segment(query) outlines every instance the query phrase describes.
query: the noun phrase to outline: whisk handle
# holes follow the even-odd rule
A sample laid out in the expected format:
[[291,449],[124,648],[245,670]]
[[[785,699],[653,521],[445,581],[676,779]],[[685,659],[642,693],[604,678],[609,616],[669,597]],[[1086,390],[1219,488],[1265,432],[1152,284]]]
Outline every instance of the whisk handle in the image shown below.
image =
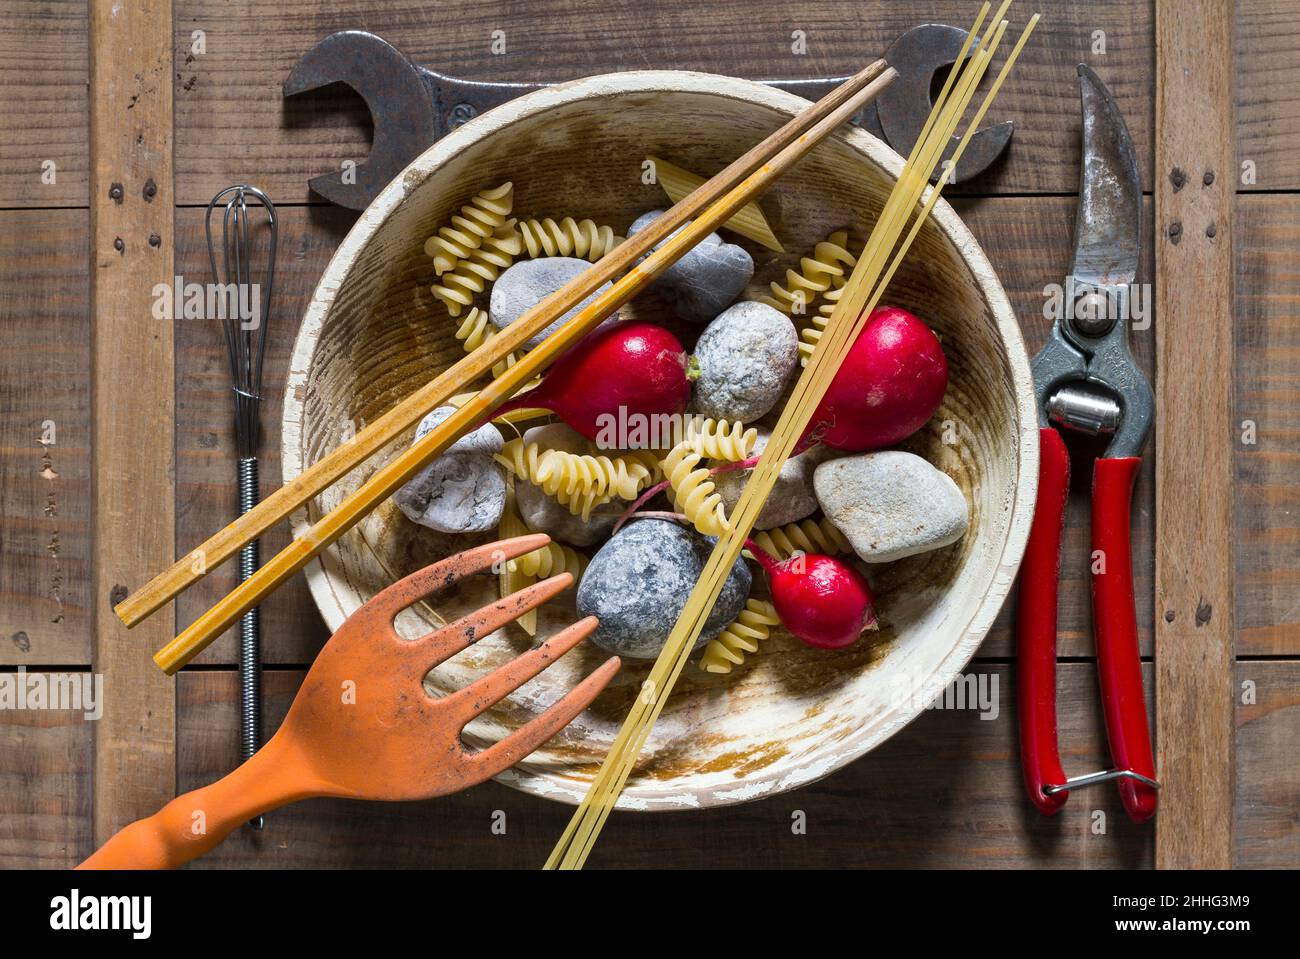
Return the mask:
[[[248,761],[262,745],[262,712],[260,618],[259,609],[255,606],[242,616],[239,625],[240,749],[240,761]],[[241,457],[238,462],[238,490],[240,515],[244,514],[256,506],[259,500],[259,476],[257,457]],[[239,557],[239,574],[241,582],[253,575],[260,566],[259,543],[254,539],[242,548]],[[262,829],[262,819],[260,815],[249,823],[255,829]]]
[[[258,607],[254,607],[244,614],[239,622],[240,708],[241,723],[240,732],[241,761],[249,759],[262,744],[260,620]],[[245,514],[258,504],[259,498],[259,476],[257,457],[245,457],[238,460],[238,490],[240,515]],[[260,566],[259,543],[254,539],[241,549],[239,557],[239,576],[241,583],[251,577]]]

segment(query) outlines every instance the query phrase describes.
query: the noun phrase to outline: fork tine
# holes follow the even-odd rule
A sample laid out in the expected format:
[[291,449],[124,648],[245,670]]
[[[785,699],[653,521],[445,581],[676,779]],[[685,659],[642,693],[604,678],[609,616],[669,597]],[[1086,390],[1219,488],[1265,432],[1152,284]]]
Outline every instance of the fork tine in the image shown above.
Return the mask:
[[[434,659],[427,665],[430,669],[527,612],[543,604],[569,587],[573,581],[572,574],[564,572],[512,593],[453,622],[430,632],[414,642],[427,645]],[[451,695],[459,695],[463,690]]]
[[457,554],[415,572],[396,582],[372,598],[366,605],[373,614],[387,617],[391,621],[399,612],[432,593],[448,587],[468,576],[491,569],[494,565],[516,558],[546,545],[551,540],[546,534],[530,534],[483,545]]
[[442,703],[463,724],[484,711],[547,668],[572,649],[594,630],[599,623],[595,616],[589,616],[573,624],[549,638],[543,643],[443,699]]
[[484,750],[466,756],[467,762],[476,767],[475,772],[485,778],[492,777],[525,758],[566,726],[596,698],[622,666],[619,657],[612,656],[561,699],[509,736]]

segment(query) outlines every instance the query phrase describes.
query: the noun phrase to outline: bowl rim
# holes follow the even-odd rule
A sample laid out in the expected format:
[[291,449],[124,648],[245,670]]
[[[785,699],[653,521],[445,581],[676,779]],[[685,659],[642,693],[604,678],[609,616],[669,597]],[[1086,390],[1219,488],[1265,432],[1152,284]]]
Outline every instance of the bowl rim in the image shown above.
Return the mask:
[[[306,450],[301,441],[308,373],[322,324],[356,255],[410,194],[463,149],[499,130],[546,111],[578,101],[630,94],[679,93],[705,94],[765,107],[783,116],[795,114],[809,102],[792,93],[749,80],[694,71],[644,70],[590,76],[530,92],[484,113],[447,134],[418,156],[380,192],[343,239],[314,289],[295,338],[285,390],[281,437],[282,482],[289,483],[300,474]],[[1012,443],[1018,461],[1002,550],[997,558],[990,587],[962,627],[958,639],[936,665],[931,676],[938,688],[946,688],[973,658],[1014,584],[1032,523],[1037,490],[1039,449],[1038,418],[1028,355],[1011,303],[979,244],[946,199],[940,198],[930,216],[967,265],[1005,345],[1018,421]],[[916,718],[926,707],[910,701],[893,704],[881,719],[801,758],[795,767],[782,769],[779,763],[728,786],[673,786],[673,781],[630,783],[615,808],[638,810],[696,809],[735,805],[802,787],[825,777],[874,749]],[[499,782],[531,794],[576,805],[586,793],[586,784],[531,767],[526,762],[495,777]],[[831,135],[896,180],[905,161],[884,142],[857,126],[845,126]],[[304,571],[312,598],[332,633],[344,622],[344,602],[319,556]],[[292,537],[299,538],[310,525],[306,506],[291,514]]]

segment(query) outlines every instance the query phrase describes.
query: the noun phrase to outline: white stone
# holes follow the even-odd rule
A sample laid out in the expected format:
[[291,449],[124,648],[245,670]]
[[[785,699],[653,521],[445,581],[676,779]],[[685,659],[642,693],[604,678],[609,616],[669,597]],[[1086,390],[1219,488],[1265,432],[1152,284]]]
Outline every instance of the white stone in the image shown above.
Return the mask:
[[[473,533],[495,529],[504,510],[506,489],[504,470],[491,456],[503,448],[503,439],[494,425],[487,423],[459,439],[394,494],[393,501],[409,519],[418,524],[445,533]],[[417,441],[454,412],[454,406],[438,407],[421,421],[415,435]]]
[[700,372],[694,386],[694,409],[706,416],[751,424],[772,409],[783,393],[798,365],[798,339],[794,325],[786,315],[768,305],[754,301],[744,301],[727,308],[708,325],[695,346],[694,353]]
[[963,493],[952,479],[919,456],[904,451],[881,451],[835,459],[816,467],[813,487],[824,514],[844,533],[858,555],[867,562],[883,563],[953,544],[966,533],[970,511]]

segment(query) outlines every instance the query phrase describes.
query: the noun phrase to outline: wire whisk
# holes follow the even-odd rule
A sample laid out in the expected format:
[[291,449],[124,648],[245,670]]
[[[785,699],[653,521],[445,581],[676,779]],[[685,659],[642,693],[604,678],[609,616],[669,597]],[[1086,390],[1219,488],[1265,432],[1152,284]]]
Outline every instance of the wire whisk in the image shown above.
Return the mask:
[[[218,284],[215,302],[222,325],[231,368],[235,410],[235,434],[239,460],[237,470],[240,515],[252,509],[259,502],[258,450],[263,363],[267,339],[277,251],[278,223],[274,205],[262,191],[242,183],[220,191],[209,203],[205,217],[205,230],[211,271]],[[246,612],[239,623],[240,677],[240,760],[247,761],[262,745],[262,711],[260,622],[258,607]],[[269,230],[265,269],[259,282],[252,267],[256,239],[249,215],[249,198],[264,209]],[[239,573],[242,582],[254,574],[260,565],[259,544],[255,539],[240,550]],[[212,229],[212,214],[219,205],[223,207],[220,270]],[[249,824],[256,829],[262,828],[261,816]]]

